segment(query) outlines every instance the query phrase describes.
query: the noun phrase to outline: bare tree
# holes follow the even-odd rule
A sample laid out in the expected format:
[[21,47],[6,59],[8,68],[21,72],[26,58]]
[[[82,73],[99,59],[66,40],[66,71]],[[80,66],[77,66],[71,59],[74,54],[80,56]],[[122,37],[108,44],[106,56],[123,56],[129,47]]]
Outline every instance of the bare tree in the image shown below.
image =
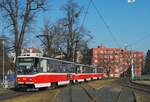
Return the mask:
[[77,51],[85,52],[83,51],[86,47],[87,49],[88,40],[89,42],[91,38],[92,38],[86,30],[86,28],[85,30],[82,24],[80,27],[79,20],[80,17],[82,12],[82,8],[76,3],[73,1],[72,0],[68,1],[63,7],[63,10],[65,15],[64,20],[64,24],[66,31],[65,36],[66,36],[67,54],[67,60],[74,61],[76,61]]
[[67,45],[66,43],[67,47],[67,59],[73,61],[73,58],[75,53],[75,49],[77,46],[78,41],[79,43],[79,34],[78,30],[79,30],[78,22],[79,16],[81,12],[81,10],[80,6],[76,3],[72,1],[68,1],[63,7],[63,10],[65,14],[64,21],[64,26],[66,26],[66,41]]
[[59,50],[64,48],[62,47],[64,46],[63,43],[65,38],[64,37],[63,29],[64,30],[62,27],[63,27],[61,23],[59,22],[57,22],[54,24],[49,23],[51,22],[45,21],[44,27],[42,29],[42,34],[36,37],[40,37],[41,41],[42,41],[42,45],[43,45],[45,51],[44,51],[46,55],[46,56],[51,57],[55,57],[56,53],[61,51]]
[[23,44],[24,38],[25,32],[26,34],[27,29],[32,22],[35,17],[36,17],[37,13],[41,10],[45,10],[45,4],[46,0],[0,0],[0,7],[1,13],[2,13],[4,18],[8,21],[9,21],[8,27],[10,27],[11,31],[14,31],[12,32],[14,37],[13,40],[14,38],[14,48],[16,56],[16,57],[21,53],[21,49]]
[[63,18],[58,20],[55,24],[51,24],[51,23],[46,21],[45,26],[44,26],[42,31],[42,35],[40,35],[41,40],[44,45],[46,51],[48,56],[50,57],[54,57],[52,56],[56,54],[55,53],[54,51],[60,51],[61,49],[61,54],[62,52],[64,56],[65,54],[65,60],[74,61],[76,61],[77,53],[79,51],[81,51],[83,53],[87,53],[88,47],[88,43],[92,37],[88,34],[90,33],[85,29],[79,25],[79,19],[82,9],[78,4],[72,1],[68,1],[62,8],[63,12],[64,12],[64,16]]

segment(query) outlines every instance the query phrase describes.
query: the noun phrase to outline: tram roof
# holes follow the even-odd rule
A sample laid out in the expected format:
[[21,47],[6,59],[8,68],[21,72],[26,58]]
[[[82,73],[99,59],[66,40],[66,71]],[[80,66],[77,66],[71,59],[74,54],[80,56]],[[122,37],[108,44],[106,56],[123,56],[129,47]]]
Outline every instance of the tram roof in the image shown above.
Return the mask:
[[18,58],[34,58],[45,59],[49,59],[57,61],[65,62],[68,63],[75,64],[77,63],[73,62],[62,60],[57,59],[53,58],[46,57],[34,56],[18,56]]

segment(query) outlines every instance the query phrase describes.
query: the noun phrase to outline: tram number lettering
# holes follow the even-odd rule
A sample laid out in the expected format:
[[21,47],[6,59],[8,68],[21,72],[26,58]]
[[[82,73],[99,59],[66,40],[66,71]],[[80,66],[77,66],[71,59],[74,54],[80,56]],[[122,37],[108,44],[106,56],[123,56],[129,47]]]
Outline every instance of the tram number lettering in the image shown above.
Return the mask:
[[72,78],[72,74],[67,74],[67,78]]

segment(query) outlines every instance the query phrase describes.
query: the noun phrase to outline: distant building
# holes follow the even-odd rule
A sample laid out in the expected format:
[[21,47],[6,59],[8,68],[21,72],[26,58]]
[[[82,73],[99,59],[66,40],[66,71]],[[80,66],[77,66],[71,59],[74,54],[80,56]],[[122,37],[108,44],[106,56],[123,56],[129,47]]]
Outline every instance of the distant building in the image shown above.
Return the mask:
[[135,70],[134,68],[135,72],[135,76],[141,76],[142,71],[144,66],[144,53],[143,52],[135,51],[134,53],[133,51],[134,59],[134,64]]
[[[24,48],[20,50],[22,51],[21,52],[20,56],[43,56],[43,54],[39,49],[35,48]],[[9,56],[12,62],[15,63],[16,59],[16,55],[13,51],[12,54],[11,52]]]
[[76,61],[75,62],[80,64],[81,62],[82,64],[83,57],[83,53],[82,55],[81,51],[77,51]]
[[42,52],[38,49],[36,48],[23,48],[21,51],[21,56],[43,56]]
[[61,53],[56,55],[55,56],[54,58],[63,60],[65,58],[65,54],[63,52],[59,52]]
[[92,51],[93,55],[92,56],[92,64],[100,67],[103,67],[110,77],[120,77],[120,75],[121,75],[128,70],[131,65],[131,58],[134,58],[135,76],[141,76],[141,72],[143,67],[144,59],[144,54],[145,53],[136,51],[132,52],[128,50],[119,48],[110,48],[103,46],[98,46],[97,48],[93,48]]

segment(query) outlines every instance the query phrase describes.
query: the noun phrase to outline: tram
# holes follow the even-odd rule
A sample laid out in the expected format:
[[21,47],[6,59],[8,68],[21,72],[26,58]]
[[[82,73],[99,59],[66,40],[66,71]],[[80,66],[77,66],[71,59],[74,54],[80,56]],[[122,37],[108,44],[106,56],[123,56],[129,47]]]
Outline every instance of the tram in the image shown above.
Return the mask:
[[75,64],[77,63],[67,61],[50,58],[46,57],[34,56],[20,56],[18,57],[17,70],[17,75],[16,79],[17,83],[17,87],[27,87],[38,88],[51,87],[55,87],[61,85],[65,85],[71,83],[82,82],[96,79],[100,79],[102,78],[104,74],[103,73],[102,68],[98,68],[93,66],[89,66],[82,64]]

